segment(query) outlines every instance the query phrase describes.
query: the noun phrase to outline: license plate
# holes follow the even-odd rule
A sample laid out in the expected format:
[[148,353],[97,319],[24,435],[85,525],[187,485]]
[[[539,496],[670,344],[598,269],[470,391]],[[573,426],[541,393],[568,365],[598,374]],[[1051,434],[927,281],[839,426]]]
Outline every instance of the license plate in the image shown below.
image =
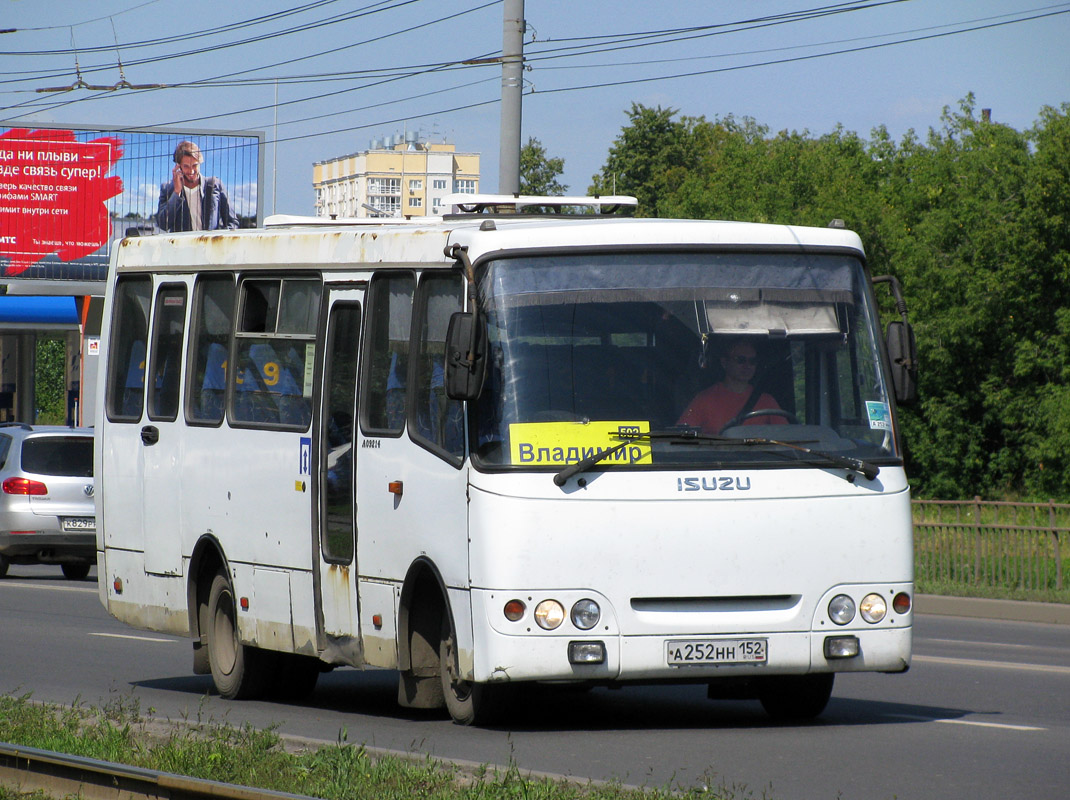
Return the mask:
[[666,651],[668,666],[709,665],[751,663],[767,663],[767,639],[718,639],[716,640],[671,640],[666,642]]
[[66,531],[96,531],[95,517],[70,517],[62,519],[62,528]]

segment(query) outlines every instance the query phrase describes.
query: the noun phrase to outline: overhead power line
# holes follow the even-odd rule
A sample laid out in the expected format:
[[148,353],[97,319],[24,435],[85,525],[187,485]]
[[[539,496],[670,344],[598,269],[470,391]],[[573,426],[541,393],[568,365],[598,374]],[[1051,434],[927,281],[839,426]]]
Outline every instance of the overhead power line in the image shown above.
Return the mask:
[[1062,15],[1070,14],[1070,8],[1012,20],[1006,20],[949,31],[918,36],[886,42],[767,61],[667,75],[654,76],[540,90],[539,94],[547,94],[586,90],[702,76],[721,73],[810,60],[848,54],[959,35]]
[[[267,41],[319,29],[324,27],[348,22],[378,13],[395,9],[424,1],[422,0],[381,0],[348,14],[264,34],[249,38],[200,47],[194,49],[141,58],[128,62],[127,67],[140,66],[176,59],[186,58]],[[81,68],[83,73],[108,70],[114,67],[110,62]],[[92,49],[96,52],[105,52],[114,51],[117,45],[108,47],[100,46]],[[73,56],[88,49],[78,49],[64,52]],[[54,70],[47,74],[56,75],[64,74],[63,70]],[[188,41],[190,37],[176,37],[181,41]],[[27,74],[25,73],[0,73],[1,74]],[[0,55],[11,55],[1,51]],[[17,55],[31,55],[26,52]],[[43,55],[39,52],[33,55]]]
[[[598,90],[603,88],[716,74],[836,56],[966,34],[1069,14],[1070,3],[1060,3],[1018,14],[1013,20],[1004,15],[874,36],[717,55],[630,61],[593,66],[647,67],[652,64],[792,51],[802,48],[833,47],[819,52],[707,69],[540,89],[540,94]],[[528,61],[542,70],[587,69],[593,65],[549,67],[553,60],[569,60],[637,46],[675,45],[687,38],[742,32],[788,21],[785,14],[728,23],[653,31],[636,31],[545,42],[588,42],[588,47],[549,48],[532,53]],[[310,83],[332,80],[367,79],[357,86],[287,101],[278,106],[296,106],[319,99],[331,98],[409,78],[421,78],[471,66],[454,61],[396,67],[268,78],[263,76],[241,77],[271,67],[255,67],[211,78],[172,85],[168,88],[218,88],[226,86],[254,86],[279,82]],[[468,88],[485,81],[473,81],[362,105],[275,123],[279,125],[292,125],[334,118]],[[794,12],[793,21],[808,21],[819,15],[860,11],[905,0],[884,0],[880,3],[838,3]],[[154,126],[178,125],[265,111],[277,107],[270,104],[228,111],[215,107],[213,115],[154,123]],[[297,55],[271,66],[283,66],[410,31],[422,26],[418,26],[314,54]],[[285,142],[389,124],[395,120],[380,121],[363,125],[317,131],[276,139]],[[395,121],[437,115],[489,105],[498,101],[490,100],[461,106],[406,115]],[[894,39],[851,47],[839,47],[845,43],[890,38]],[[467,13],[497,4],[497,0],[459,13]],[[41,111],[43,106],[26,107],[22,115]],[[481,65],[496,64],[496,59],[486,59]],[[100,95],[73,102],[103,99]],[[955,25],[953,30],[933,31]]]

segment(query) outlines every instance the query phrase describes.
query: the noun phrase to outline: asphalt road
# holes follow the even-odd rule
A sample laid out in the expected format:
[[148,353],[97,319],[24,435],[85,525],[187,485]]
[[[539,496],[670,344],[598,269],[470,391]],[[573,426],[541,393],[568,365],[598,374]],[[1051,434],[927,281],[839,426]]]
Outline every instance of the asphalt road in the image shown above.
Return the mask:
[[771,724],[756,702],[709,702],[702,687],[649,687],[540,694],[508,729],[465,729],[440,716],[404,711],[395,705],[396,679],[394,672],[339,670],[324,676],[309,702],[297,705],[261,701],[227,702],[212,694],[210,678],[192,675],[189,640],[134,630],[110,618],[96,599],[95,571],[85,583],[65,582],[57,568],[14,566],[0,584],[0,691],[58,703],[135,701],[158,717],[278,725],[282,734],[333,742],[340,738],[374,748],[494,765],[515,764],[526,770],[639,785],[734,787],[736,797],[930,800],[945,799],[1070,798],[1070,625],[926,614],[916,616],[914,665],[907,675],[840,675],[831,703],[819,721],[805,725]]

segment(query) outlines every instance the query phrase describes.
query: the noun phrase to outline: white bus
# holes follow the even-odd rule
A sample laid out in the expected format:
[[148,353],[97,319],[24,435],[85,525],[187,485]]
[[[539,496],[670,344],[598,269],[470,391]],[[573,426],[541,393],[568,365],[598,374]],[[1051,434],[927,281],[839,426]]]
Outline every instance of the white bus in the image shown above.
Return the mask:
[[[411,221],[270,219],[264,229],[127,238],[114,252],[106,298],[96,449],[99,596],[111,615],[136,627],[192,637],[194,673],[208,674],[224,698],[308,693],[320,672],[336,666],[397,669],[402,706],[446,709],[458,723],[491,721],[535,683],[686,682],[708,684],[710,698],[755,697],[774,716],[807,718],[825,709],[836,672],[906,672],[911,658],[913,572],[911,515],[894,399],[909,400],[914,386],[913,338],[895,281],[900,316],[883,333],[860,239],[840,223],[824,229],[728,222],[643,219],[597,214],[516,213],[523,204],[619,205],[632,200],[462,196],[469,213]],[[748,366],[753,402],[715,430],[687,422],[693,396],[725,381],[732,360]]]

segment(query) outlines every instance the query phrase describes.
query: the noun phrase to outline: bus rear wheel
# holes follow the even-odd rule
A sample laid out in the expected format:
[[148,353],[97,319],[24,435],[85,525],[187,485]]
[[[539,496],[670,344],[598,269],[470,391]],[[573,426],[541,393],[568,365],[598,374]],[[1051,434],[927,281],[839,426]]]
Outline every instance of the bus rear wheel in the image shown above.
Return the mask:
[[463,725],[492,725],[504,719],[515,705],[517,691],[515,685],[474,683],[461,679],[457,673],[456,640],[447,618],[444,622],[440,641],[439,656],[441,681],[446,706],[454,722]]
[[759,699],[766,712],[773,718],[779,720],[806,720],[815,718],[824,710],[831,696],[835,677],[834,673],[820,673],[816,674],[769,677],[763,680],[758,690]]
[[213,681],[221,697],[228,699],[237,699],[254,697],[262,693],[267,683],[268,674],[265,665],[265,653],[256,648],[239,643],[234,593],[229,580],[223,573],[217,573],[213,579],[209,595],[207,624],[208,628],[208,654]]

